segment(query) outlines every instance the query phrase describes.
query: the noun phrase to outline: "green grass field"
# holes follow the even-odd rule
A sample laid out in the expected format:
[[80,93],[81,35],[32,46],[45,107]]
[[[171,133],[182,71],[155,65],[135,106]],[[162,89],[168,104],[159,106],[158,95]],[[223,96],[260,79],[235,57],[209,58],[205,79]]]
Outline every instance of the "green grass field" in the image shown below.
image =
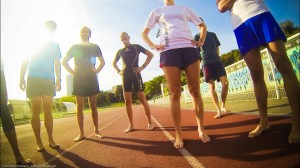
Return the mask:
[[[76,112],[70,113],[64,112],[60,112],[53,110],[52,113],[53,118],[56,119],[66,117],[75,116],[76,114]],[[109,110],[113,108],[120,107],[125,107],[125,103],[116,103],[109,106],[102,107],[98,107],[98,112],[101,112]],[[27,124],[31,122],[31,119],[29,118],[24,118],[26,119],[22,119],[14,120],[15,125]],[[90,114],[91,112],[89,108],[85,108],[87,109],[84,109],[84,114]],[[44,113],[41,113],[40,116],[41,121],[45,120],[44,119]],[[2,127],[2,122],[0,119],[0,124]]]

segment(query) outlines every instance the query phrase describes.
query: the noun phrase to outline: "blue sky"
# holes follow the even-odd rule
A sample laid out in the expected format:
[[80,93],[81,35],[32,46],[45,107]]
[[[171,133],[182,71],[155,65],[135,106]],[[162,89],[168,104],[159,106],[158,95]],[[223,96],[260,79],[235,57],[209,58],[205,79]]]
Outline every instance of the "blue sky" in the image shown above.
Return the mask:
[[[124,1],[120,0],[37,0],[1,0],[1,55],[4,59],[5,66],[4,67],[7,80],[9,98],[25,99],[25,93],[20,90],[18,85],[21,60],[28,55],[30,48],[36,47],[35,40],[39,34],[37,30],[41,28],[45,20],[51,19],[57,22],[58,27],[54,38],[60,45],[63,58],[71,45],[80,42],[79,33],[80,28],[85,25],[92,29],[92,37],[90,41],[99,45],[103,53],[106,64],[103,70],[98,74],[100,90],[110,90],[112,86],[121,84],[121,78],[114,70],[112,66],[112,61],[118,49],[123,47],[119,37],[121,32],[128,32],[131,37],[131,43],[136,43],[141,45],[153,52],[155,56],[150,64],[142,73],[144,81],[150,81],[153,77],[164,74],[159,67],[159,53],[150,49],[142,40],[140,35],[149,14],[155,7],[163,6],[163,0],[128,0]],[[222,54],[237,48],[235,38],[232,29],[229,14],[228,12],[222,14],[218,11],[214,0],[175,0],[175,3],[191,7],[196,13],[204,19],[209,30],[216,33],[221,43],[220,50]],[[279,23],[289,18],[297,25],[299,25],[299,0],[265,0],[265,2]],[[62,91],[57,93],[58,97],[66,94],[66,89],[65,76],[67,73],[62,66]],[[155,42],[159,41],[155,37],[157,31],[157,27],[150,32],[150,38]],[[142,64],[146,57],[142,53],[140,56],[140,64]],[[198,33],[197,28],[191,24],[191,28],[194,34]],[[73,64],[71,60],[70,65]],[[120,60],[119,65],[121,68]]]

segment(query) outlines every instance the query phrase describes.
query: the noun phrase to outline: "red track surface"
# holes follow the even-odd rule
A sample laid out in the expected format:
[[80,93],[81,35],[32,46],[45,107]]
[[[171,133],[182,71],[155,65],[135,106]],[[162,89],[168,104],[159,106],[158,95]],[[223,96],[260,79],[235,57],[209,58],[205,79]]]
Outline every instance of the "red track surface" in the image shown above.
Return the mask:
[[[99,167],[182,167],[202,166],[208,168],[213,168],[228,167],[233,168],[237,167],[248,168],[258,167],[279,168],[291,168],[300,166],[300,157],[299,144],[288,144],[287,139],[290,127],[290,118],[282,117],[270,117],[270,130],[259,137],[252,139],[247,137],[249,131],[253,130],[258,122],[258,116],[254,115],[234,114],[226,116],[220,119],[212,119],[215,113],[205,112],[205,128],[208,134],[212,139],[212,143],[204,144],[198,139],[196,123],[193,111],[189,110],[182,110],[182,126],[185,149],[180,151],[174,148],[172,143],[165,134],[175,136],[169,108],[155,106],[151,106],[151,111],[155,121],[156,130],[150,131],[146,131],[146,119],[141,106],[134,106],[134,122],[136,130],[126,134],[122,132],[127,128],[128,123],[124,108],[117,108],[107,111],[99,113],[99,120],[101,132],[108,137],[100,140],[92,135],[93,131],[92,121],[90,115],[85,115],[85,131],[88,138],[78,143],[72,141],[78,134],[78,128],[75,116],[55,120],[54,135],[57,142],[61,145],[61,149],[56,150],[46,147],[46,152],[40,153],[35,151],[35,141],[30,125],[16,126],[20,146],[22,153],[27,157],[31,158],[35,165],[41,167],[55,167],[59,168],[74,167],[82,167],[86,168]],[[6,138],[3,138],[3,132],[1,132],[1,165],[8,165],[14,164],[14,159]],[[42,131],[44,144],[47,145],[47,136],[43,126]],[[183,157],[182,152],[185,153],[186,157]]]

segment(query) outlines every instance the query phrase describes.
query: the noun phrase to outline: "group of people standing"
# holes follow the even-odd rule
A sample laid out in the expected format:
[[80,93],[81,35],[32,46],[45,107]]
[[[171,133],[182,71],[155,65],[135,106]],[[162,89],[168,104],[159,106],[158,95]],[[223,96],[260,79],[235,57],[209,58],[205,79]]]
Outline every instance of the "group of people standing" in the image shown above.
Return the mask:
[[[227,110],[225,105],[228,88],[228,82],[225,69],[220,60],[219,47],[220,43],[215,33],[208,32],[204,20],[188,7],[174,4],[174,0],[164,0],[164,6],[151,11],[141,35],[143,40],[150,48],[160,52],[160,65],[165,75],[170,95],[170,108],[176,134],[174,148],[183,148],[184,144],[181,129],[181,109],[180,105],[181,87],[180,73],[184,70],[187,80],[187,84],[192,97],[194,110],[198,127],[199,138],[204,143],[210,142],[211,138],[206,133],[204,127],[204,111],[203,102],[200,92],[200,63],[202,59],[205,82],[209,83],[213,100],[217,109],[217,114],[214,118],[220,118]],[[241,54],[249,69],[253,80],[255,94],[260,116],[260,121],[257,127],[248,134],[252,138],[260,135],[269,128],[267,110],[267,89],[264,79],[262,63],[260,57],[260,46],[266,46],[272,57],[276,66],[283,77],[285,88],[292,112],[292,126],[288,139],[289,143],[299,143],[299,83],[287,56],[284,43],[287,39],[276,21],[262,0],[217,0],[216,5],[220,12],[230,11],[234,31]],[[53,119],[51,113],[51,105],[55,90],[59,91],[61,86],[60,65],[59,60],[61,56],[58,44],[52,41],[47,41],[41,50],[22,65],[20,84],[21,89],[26,89],[27,97],[31,100],[32,120],[32,126],[36,139],[38,152],[45,150],[44,146],[40,137],[40,120],[39,115],[42,108],[45,114],[45,125],[48,135],[49,145],[52,149],[60,147],[52,138],[53,126]],[[71,47],[61,63],[73,77],[73,93],[76,97],[77,111],[77,119],[80,130],[80,135],[73,140],[77,142],[84,139],[83,118],[83,111],[84,97],[88,97],[89,103],[92,113],[95,136],[101,138],[105,136],[99,133],[98,124],[98,115],[96,103],[96,95],[100,92],[97,78],[97,74],[101,71],[105,64],[103,56],[99,46],[90,42],[91,30],[87,27],[83,27],[80,32],[82,42]],[[141,71],[145,69],[153,57],[153,53],[138,44],[131,44],[129,34],[123,31],[120,38],[125,47],[118,51],[113,62],[113,67],[122,77],[122,83],[129,125],[124,133],[128,133],[134,130],[132,106],[132,88],[136,91],[141,102],[148,120],[147,130],[154,130],[151,118],[151,112],[143,91],[144,87],[141,75]],[[154,44],[147,34],[158,24],[160,32],[160,44]],[[221,106],[219,105],[217,95],[214,89],[214,80],[222,81]],[[199,34],[193,36],[189,26],[190,22],[199,28]],[[45,25],[52,34],[57,26],[52,20]],[[139,55],[142,51],[147,57],[143,64],[139,67]],[[67,62],[74,57],[75,69],[71,68]],[[120,70],[117,63],[121,57],[124,67]],[[24,77],[29,63],[29,67],[26,88]],[[100,64],[96,67],[96,56]],[[1,118],[4,112],[1,104]],[[2,82],[1,84],[1,102],[2,104]]]

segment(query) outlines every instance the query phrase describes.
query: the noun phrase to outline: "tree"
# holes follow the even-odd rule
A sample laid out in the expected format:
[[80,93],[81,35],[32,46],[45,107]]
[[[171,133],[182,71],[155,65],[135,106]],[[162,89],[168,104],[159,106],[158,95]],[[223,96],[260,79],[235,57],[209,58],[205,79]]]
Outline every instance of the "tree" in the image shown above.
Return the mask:
[[75,96],[62,96],[61,98],[60,96],[60,101],[63,102],[71,102],[75,103]]
[[155,77],[151,80],[147,82],[145,82],[145,88],[144,92],[146,96],[147,99],[151,99],[157,96],[161,95],[161,83],[166,83],[166,80],[164,75],[160,75],[160,76]]
[[281,28],[287,37],[289,37],[293,35],[298,32],[299,32],[300,28],[299,30],[299,26],[295,26],[293,21],[288,19],[280,23],[279,24]]
[[117,85],[116,88],[115,93],[114,91],[115,99],[117,102],[123,102],[124,101],[123,94],[123,90],[122,85]]
[[221,55],[221,60],[223,63],[224,67],[226,67],[236,62],[241,60],[243,58],[240,55],[240,53],[238,49],[234,49],[236,50],[233,50],[227,53]]

